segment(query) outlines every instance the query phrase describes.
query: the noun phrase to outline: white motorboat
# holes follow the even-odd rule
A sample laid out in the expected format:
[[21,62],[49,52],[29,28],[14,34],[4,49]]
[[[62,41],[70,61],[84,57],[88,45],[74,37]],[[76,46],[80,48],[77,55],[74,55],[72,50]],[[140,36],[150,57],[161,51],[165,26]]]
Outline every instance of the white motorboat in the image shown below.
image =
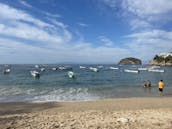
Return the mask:
[[36,78],[39,78],[40,77],[40,73],[37,71],[30,71],[32,76]]
[[59,67],[60,70],[66,70],[66,68],[64,67]]
[[74,72],[70,71],[68,71],[68,74],[69,78],[75,78],[76,76],[76,74]]
[[101,69],[102,68],[104,67],[101,65],[100,66],[96,66]]
[[44,71],[45,71],[45,68],[42,68],[39,70]]
[[58,69],[54,67],[54,68],[51,69],[54,71],[56,71]]
[[162,68],[160,66],[151,66],[150,69],[155,69]]
[[140,73],[138,72],[140,71],[136,70],[124,69],[124,72],[135,73]]
[[98,68],[90,67],[89,69],[94,72],[99,72]]
[[138,68],[139,71],[147,71],[149,69],[147,68]]
[[83,66],[79,66],[80,69],[85,69],[87,67]]
[[70,66],[63,66],[58,68],[60,69],[58,70],[70,70],[74,69]]
[[5,74],[7,74],[11,72],[11,70],[10,69],[6,69],[2,72]]
[[153,69],[151,68],[147,70],[150,72],[164,72],[164,70],[162,69]]
[[39,65],[35,65],[35,68],[39,68]]
[[114,70],[118,70],[120,68],[116,67],[109,67],[109,69]]

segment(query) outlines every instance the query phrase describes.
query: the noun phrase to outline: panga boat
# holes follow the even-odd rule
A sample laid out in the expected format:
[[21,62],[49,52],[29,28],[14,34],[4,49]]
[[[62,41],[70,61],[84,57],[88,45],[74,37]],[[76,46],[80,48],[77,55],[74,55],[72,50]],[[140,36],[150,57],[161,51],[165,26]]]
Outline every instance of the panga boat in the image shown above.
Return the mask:
[[89,69],[94,72],[99,72],[98,68],[90,67]]
[[74,69],[70,66],[63,66],[65,67],[61,66],[63,67],[59,67],[59,70],[71,70]]
[[39,68],[39,65],[35,65],[35,68]]
[[83,66],[79,66],[80,69],[85,69],[87,67]]
[[11,73],[10,72],[11,70],[10,69],[6,69],[2,72],[5,74]]
[[150,72],[164,72],[164,70],[162,69],[153,69],[151,68],[147,70]]
[[116,70],[120,69],[117,67],[109,67],[109,69]]
[[39,70],[44,71],[45,71],[45,68],[42,68]]
[[75,78],[76,76],[76,74],[74,72],[70,71],[68,73],[69,78]]
[[32,76],[36,78],[39,78],[40,77],[40,73],[36,71],[30,71]]
[[147,68],[138,68],[138,70],[143,71],[147,71],[149,69]]
[[101,69],[102,67],[103,69],[103,65],[99,65],[101,66],[96,66]]
[[134,70],[124,69],[124,72],[136,73],[140,73],[139,72],[138,70]]
[[52,68],[53,71],[57,70],[57,68],[53,67],[55,68]]

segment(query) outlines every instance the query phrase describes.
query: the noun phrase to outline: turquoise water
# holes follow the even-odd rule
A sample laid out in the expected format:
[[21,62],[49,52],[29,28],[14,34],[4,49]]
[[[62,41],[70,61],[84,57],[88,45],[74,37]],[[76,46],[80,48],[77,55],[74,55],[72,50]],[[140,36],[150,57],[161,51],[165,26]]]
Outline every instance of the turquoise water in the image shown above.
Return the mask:
[[[38,101],[84,101],[102,99],[106,98],[141,97],[154,97],[158,96],[158,91],[157,84],[160,79],[163,79],[165,83],[164,96],[172,96],[172,67],[160,67],[166,71],[163,73],[158,73],[145,71],[141,71],[137,74],[133,73],[128,73],[124,72],[124,69],[136,69],[139,67],[150,67],[148,66],[133,66],[103,65],[99,72],[93,72],[88,69],[80,69],[78,65],[70,65],[73,69],[77,76],[75,79],[68,78],[67,73],[68,71],[59,70],[55,71],[51,70],[54,67],[64,66],[62,65],[49,65],[43,66],[46,70],[42,72],[40,78],[36,79],[31,76],[30,71],[37,69],[32,65],[10,65],[11,69],[10,74],[3,74],[4,65],[0,65],[0,102],[15,102]],[[151,80],[152,84],[152,89],[147,89],[143,88],[143,80]],[[110,70],[109,67],[112,66],[119,67],[119,70]],[[81,65],[87,67],[96,67],[100,65]]]

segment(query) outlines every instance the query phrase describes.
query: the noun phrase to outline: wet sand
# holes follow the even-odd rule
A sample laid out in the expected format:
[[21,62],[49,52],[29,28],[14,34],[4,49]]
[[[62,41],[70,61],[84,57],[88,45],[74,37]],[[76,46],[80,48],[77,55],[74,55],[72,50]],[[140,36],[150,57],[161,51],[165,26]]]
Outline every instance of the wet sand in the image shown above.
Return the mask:
[[156,129],[172,129],[172,97],[157,97],[155,98],[131,98],[111,99],[94,101],[82,102],[50,102],[42,103],[44,102],[24,103],[0,103],[0,129],[57,129],[55,128],[64,129]]

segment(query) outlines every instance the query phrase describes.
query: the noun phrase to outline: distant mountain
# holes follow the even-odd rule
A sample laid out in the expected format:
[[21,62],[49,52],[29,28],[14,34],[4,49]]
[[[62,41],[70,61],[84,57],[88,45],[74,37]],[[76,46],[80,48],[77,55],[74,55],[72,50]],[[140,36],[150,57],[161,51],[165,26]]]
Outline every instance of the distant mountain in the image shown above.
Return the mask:
[[130,65],[141,65],[142,63],[143,62],[139,59],[131,57],[126,58],[122,59],[121,59],[119,63],[117,64]]
[[153,65],[166,66],[172,66],[172,52],[168,53],[162,53],[158,55],[154,55],[156,56],[153,58],[154,59],[149,62],[149,65]]

